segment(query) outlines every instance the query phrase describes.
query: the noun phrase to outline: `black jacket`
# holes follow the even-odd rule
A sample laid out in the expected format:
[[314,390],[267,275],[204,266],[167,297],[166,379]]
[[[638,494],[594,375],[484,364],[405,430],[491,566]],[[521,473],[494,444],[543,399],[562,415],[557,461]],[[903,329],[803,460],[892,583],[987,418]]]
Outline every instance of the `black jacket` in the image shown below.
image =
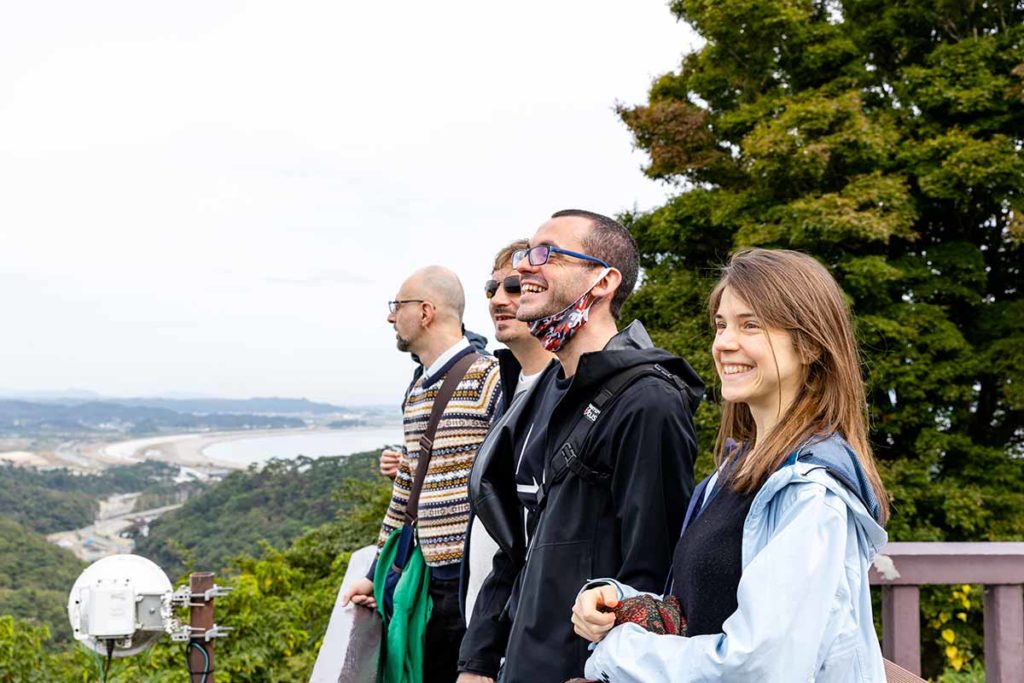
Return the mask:
[[[478,596],[471,624],[460,649],[459,670],[494,676],[504,655],[503,683],[558,683],[583,674],[588,643],[573,633],[570,610],[580,587],[591,577],[614,577],[641,590],[661,592],[693,486],[693,466],[697,451],[692,417],[704,388],[700,379],[686,361],[654,347],[642,325],[636,321],[612,339],[602,352],[583,354],[568,392],[552,412],[546,447],[546,480],[552,479],[554,453],[566,439],[571,426],[606,380],[623,370],[643,363],[657,363],[682,380],[691,390],[682,393],[667,380],[646,376],[633,383],[605,408],[583,446],[583,460],[592,468],[612,474],[605,483],[589,483],[572,474],[550,489],[533,537],[528,563],[522,508],[516,492],[513,451],[518,431],[529,427],[535,394],[551,383],[562,367],[554,362],[522,398],[497,422],[478,451],[469,484],[471,506],[499,546],[491,572]],[[517,610],[511,624],[506,607],[518,577]]]
[[[512,402],[519,381],[522,367],[520,363],[509,349],[498,349],[493,353],[499,362],[500,390],[501,394],[492,419],[492,425],[497,424]],[[460,586],[459,601],[460,609],[465,619],[466,613],[467,594],[470,576],[470,546],[472,539],[473,524],[475,515],[471,505],[463,554],[463,560],[460,565]]]

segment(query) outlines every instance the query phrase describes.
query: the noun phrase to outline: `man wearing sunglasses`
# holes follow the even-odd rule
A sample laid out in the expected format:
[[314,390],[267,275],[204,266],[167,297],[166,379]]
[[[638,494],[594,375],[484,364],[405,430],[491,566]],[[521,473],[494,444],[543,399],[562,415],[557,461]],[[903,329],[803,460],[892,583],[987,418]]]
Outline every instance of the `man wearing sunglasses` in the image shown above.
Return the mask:
[[[500,376],[496,358],[482,354],[471,363],[444,408],[433,439],[434,447],[426,470],[415,526],[415,540],[429,571],[428,592],[432,606],[424,632],[423,683],[450,683],[456,676],[458,646],[465,628],[459,605],[459,578],[468,519],[467,481],[477,449],[487,433],[499,398]],[[421,442],[437,395],[449,371],[475,350],[463,334],[464,291],[456,275],[447,268],[432,266],[417,271],[402,284],[394,300],[389,302],[388,322],[394,327],[398,350],[417,355],[425,369],[406,395],[403,419],[405,443],[378,540],[378,548],[383,547],[392,533],[406,525],[405,515],[419,461]],[[341,599],[375,609],[373,568],[367,578],[356,581],[346,589]]]
[[613,577],[639,583],[643,590],[661,593],[693,485],[693,465],[697,451],[692,416],[704,389],[701,380],[684,360],[655,347],[638,320],[619,332],[616,322],[639,274],[636,244],[624,226],[607,217],[584,210],[556,212],[511,259],[521,282],[517,318],[529,324],[530,334],[558,358],[496,424],[479,450],[470,483],[470,497],[476,513],[500,546],[459,652],[459,683],[528,683],[560,681],[583,676],[588,644],[574,634],[569,613],[579,588],[592,576]]
[[521,289],[519,273],[512,268],[512,258],[514,254],[528,247],[528,240],[516,240],[497,253],[490,280],[486,281],[484,289],[489,311],[495,330],[495,339],[508,348],[495,352],[501,364],[503,394],[506,406],[511,403],[511,399],[525,391],[555,357],[543,348],[530,333],[528,324],[517,318]]
[[[513,242],[502,249],[496,255],[491,276],[485,283],[484,292],[495,331],[495,339],[507,347],[494,352],[499,361],[501,380],[501,402],[495,412],[495,421],[519,399],[554,359],[554,355],[544,349],[530,333],[528,324],[517,319],[520,295],[520,276],[511,266],[512,254],[528,247],[528,241],[524,239]],[[482,583],[492,570],[492,560],[498,547],[471,510],[469,531],[464,552],[461,587],[463,612],[469,623]]]

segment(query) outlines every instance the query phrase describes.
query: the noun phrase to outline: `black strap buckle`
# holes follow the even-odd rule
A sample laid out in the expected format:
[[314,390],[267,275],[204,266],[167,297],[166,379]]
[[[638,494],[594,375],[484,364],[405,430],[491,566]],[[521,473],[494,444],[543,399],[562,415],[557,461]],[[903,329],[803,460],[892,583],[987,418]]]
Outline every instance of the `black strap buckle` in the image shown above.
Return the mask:
[[599,482],[610,478],[610,474],[590,467],[582,462],[571,442],[565,443],[559,451],[559,454],[563,461],[563,465],[556,474],[555,481],[559,481],[566,470],[571,471],[584,481],[589,482]]
[[563,461],[563,466],[571,470],[576,471],[576,468],[580,466],[576,452],[571,442],[566,442],[560,449],[559,453]]

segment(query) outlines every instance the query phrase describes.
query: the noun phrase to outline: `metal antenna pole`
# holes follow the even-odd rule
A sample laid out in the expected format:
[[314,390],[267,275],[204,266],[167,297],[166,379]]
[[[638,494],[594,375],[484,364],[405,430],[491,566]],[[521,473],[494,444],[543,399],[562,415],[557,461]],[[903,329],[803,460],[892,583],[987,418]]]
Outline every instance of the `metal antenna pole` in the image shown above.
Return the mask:
[[[189,667],[191,672],[211,671],[204,679],[203,673],[191,673],[190,683],[214,683],[214,639],[206,637],[206,632],[214,627],[214,599],[212,594],[206,597],[208,591],[214,590],[214,574],[210,572],[197,572],[190,574],[190,589],[192,596],[190,603],[190,640],[193,645],[189,651]],[[209,658],[204,657],[199,647],[205,648]]]

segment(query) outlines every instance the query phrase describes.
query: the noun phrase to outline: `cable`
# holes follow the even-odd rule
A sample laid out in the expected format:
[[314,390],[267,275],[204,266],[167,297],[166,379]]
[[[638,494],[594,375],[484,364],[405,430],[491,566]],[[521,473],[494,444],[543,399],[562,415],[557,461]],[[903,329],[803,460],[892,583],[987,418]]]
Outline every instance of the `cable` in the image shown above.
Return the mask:
[[[186,667],[190,675],[190,683],[195,675],[203,674],[200,683],[206,683],[208,675],[213,672],[210,666],[210,657],[208,652],[203,644],[194,640],[190,640],[186,646],[185,652],[186,662]],[[205,662],[202,671],[193,671],[191,667],[191,660],[190,655],[193,648],[198,649],[203,655]]]
[[105,680],[106,677],[104,673],[102,662],[100,659],[99,652],[93,648],[89,648],[92,652],[95,658],[98,672],[99,672],[101,680]]
[[106,640],[107,648],[107,653],[106,666],[101,669],[102,678],[102,682],[106,683],[109,673],[114,647],[114,640],[111,639]]

